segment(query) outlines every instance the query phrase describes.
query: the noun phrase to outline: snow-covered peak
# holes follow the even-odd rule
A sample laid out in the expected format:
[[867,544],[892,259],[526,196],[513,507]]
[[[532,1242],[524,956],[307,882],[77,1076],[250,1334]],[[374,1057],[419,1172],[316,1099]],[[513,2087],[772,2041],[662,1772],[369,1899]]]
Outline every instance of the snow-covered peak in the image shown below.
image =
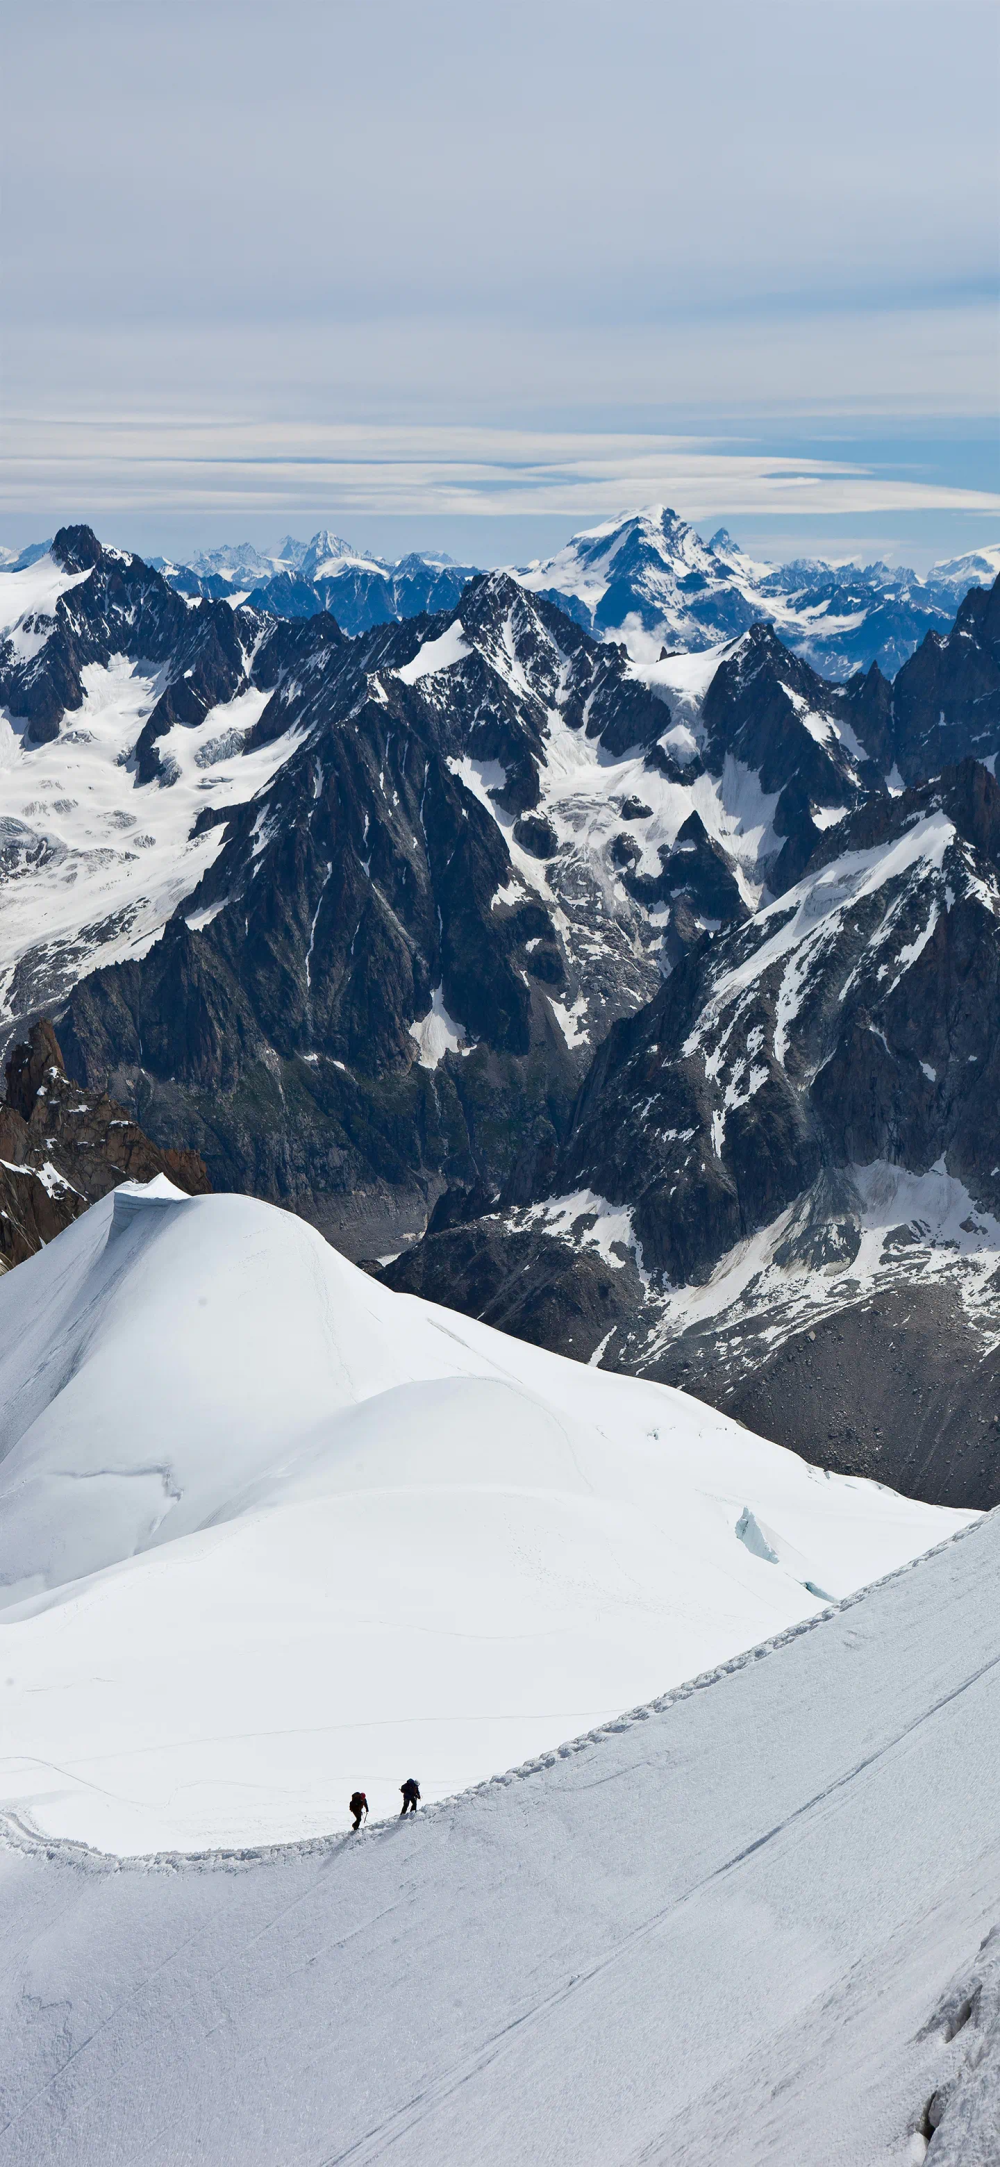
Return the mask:
[[784,640],[829,676],[843,678],[875,658],[891,676],[929,630],[946,631],[951,610],[967,586],[987,576],[990,552],[955,562],[954,574],[919,582],[908,568],[801,560],[775,565],[747,557],[724,527],[708,543],[674,511],[656,503],[581,532],[552,557],[538,561],[516,574],[527,587],[550,596],[598,637],[624,641],[636,662],[655,662],[662,649],[692,651],[711,646],[763,619],[773,621]]
[[260,578],[270,578],[278,566],[278,560],[262,553],[249,543],[231,545],[227,544],[191,556],[188,568],[205,577],[215,575],[239,586],[254,585]]
[[318,531],[307,544],[296,568],[304,578],[326,578],[334,576],[346,567],[367,569],[384,574],[387,568],[384,561],[370,552],[361,551],[326,528]]
[[945,586],[954,589],[957,599],[973,585],[991,586],[1000,574],[1000,544],[985,547],[935,564],[928,575],[928,585]]

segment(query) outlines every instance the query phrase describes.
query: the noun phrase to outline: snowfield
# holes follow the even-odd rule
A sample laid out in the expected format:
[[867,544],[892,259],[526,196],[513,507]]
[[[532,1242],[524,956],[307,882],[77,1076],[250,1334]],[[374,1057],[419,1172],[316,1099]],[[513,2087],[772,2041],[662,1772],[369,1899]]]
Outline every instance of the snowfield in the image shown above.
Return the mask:
[[706,1678],[416,1819],[270,1851],[126,1862],[8,1832],[0,1854],[1,2167],[322,2167],[388,2161],[395,2167],[572,2167],[919,2167],[935,2128],[928,2167],[994,2167],[1000,2152],[1000,1823],[1000,1527],[995,1516],[888,1582]]
[[0,1803],[22,1828],[130,1854],[303,1839],[344,1824],[347,1795],[360,1784],[377,1816],[396,1811],[399,1782],[413,1770],[428,1801],[488,1777],[764,1640],[933,1546],[969,1517],[917,1504],[867,1482],[830,1477],[672,1389],[591,1370],[375,1284],[296,1217],[240,1196],[184,1197],[163,1180],[121,1187],[0,1284],[0,1574]]

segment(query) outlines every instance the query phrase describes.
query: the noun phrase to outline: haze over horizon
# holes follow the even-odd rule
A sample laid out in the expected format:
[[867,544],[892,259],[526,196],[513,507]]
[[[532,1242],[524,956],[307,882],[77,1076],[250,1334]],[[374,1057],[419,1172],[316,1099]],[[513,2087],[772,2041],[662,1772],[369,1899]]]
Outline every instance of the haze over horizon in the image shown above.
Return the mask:
[[7,25],[8,107],[4,152],[9,298],[0,540],[17,546],[72,518],[149,555],[331,527],[387,556],[434,545],[467,562],[526,562],[623,508],[664,500],[708,534],[724,523],[749,552],[930,562],[992,541],[1000,530],[1000,459],[996,423],[996,11],[981,0],[844,0],[834,25],[817,0],[769,0],[752,14],[725,0],[710,18],[628,4],[611,19],[590,0],[472,14],[445,0],[414,14],[395,0],[366,11],[296,0],[279,40],[263,0],[137,11],[124,0],[83,11],[56,0],[43,19],[12,16]]

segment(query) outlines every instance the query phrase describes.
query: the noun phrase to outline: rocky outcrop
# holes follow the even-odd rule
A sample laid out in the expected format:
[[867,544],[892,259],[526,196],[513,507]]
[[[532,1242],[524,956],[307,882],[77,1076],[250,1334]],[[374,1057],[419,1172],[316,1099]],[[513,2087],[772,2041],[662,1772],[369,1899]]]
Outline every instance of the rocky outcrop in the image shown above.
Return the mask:
[[15,1047],[6,1066],[6,1098],[0,1106],[0,1261],[5,1269],[23,1261],[123,1180],[147,1182],[162,1173],[187,1194],[208,1193],[210,1185],[203,1161],[195,1151],[163,1151],[154,1145],[122,1107],[102,1093],[89,1092],[67,1077],[61,1049],[50,1020],[42,1017],[32,1028],[27,1041]]
[[944,636],[931,631],[899,673],[893,688],[893,753],[901,775],[910,784],[969,754],[984,761],[1000,747],[1000,578],[990,589],[974,588],[960,604],[953,631]]

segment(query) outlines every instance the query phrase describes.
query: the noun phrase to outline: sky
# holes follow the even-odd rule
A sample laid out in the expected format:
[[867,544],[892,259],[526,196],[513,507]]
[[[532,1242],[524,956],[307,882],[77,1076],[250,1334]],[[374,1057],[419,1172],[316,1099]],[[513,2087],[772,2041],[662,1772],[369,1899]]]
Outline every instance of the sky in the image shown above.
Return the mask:
[[997,281],[1000,228],[1000,13],[993,0],[614,0],[281,0],[47,0],[44,9],[0,0],[5,109],[0,158],[5,305],[1,387],[0,541],[12,546],[85,518],[108,540],[173,556],[243,537],[263,545],[325,525],[386,554],[435,545],[468,562],[528,561],[623,508],[663,500],[708,532],[723,523],[756,553],[884,556],[917,565],[1000,538]]

